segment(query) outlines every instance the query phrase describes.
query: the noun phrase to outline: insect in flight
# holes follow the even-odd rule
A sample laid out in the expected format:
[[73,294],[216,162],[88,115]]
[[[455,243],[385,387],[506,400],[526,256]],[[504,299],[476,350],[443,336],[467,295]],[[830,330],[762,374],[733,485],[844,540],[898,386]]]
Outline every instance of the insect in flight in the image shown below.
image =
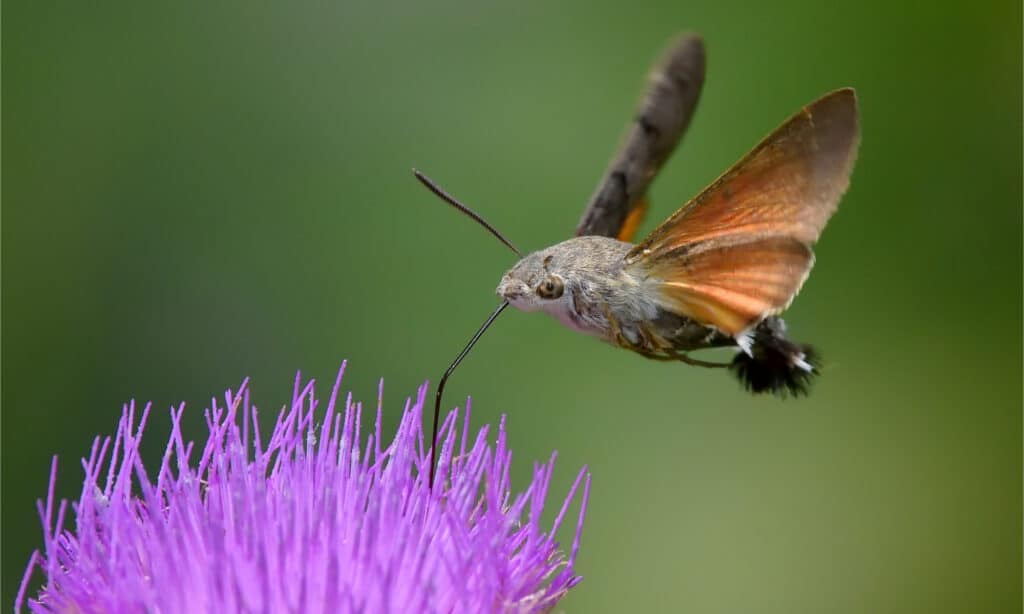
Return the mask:
[[[624,142],[599,183],[571,239],[525,256],[500,232],[417,170],[414,175],[430,190],[486,228],[521,258],[501,279],[496,291],[502,301],[439,380],[435,401],[429,482],[432,487],[438,422],[444,384],[480,337],[506,307],[549,313],[570,328],[653,359],[730,370],[751,393],[802,394],[817,371],[816,354],[812,347],[789,340],[780,314],[796,296],[815,262],[812,248],[848,185],[859,142],[858,112],[854,89],[838,89],[812,102],[777,128],[727,171],[637,244],[630,243],[648,207],[646,190],[689,124],[704,81],[705,55],[702,40],[694,34],[676,38],[651,75],[649,87]],[[689,356],[694,350],[731,346],[738,350],[731,363],[710,362]]]

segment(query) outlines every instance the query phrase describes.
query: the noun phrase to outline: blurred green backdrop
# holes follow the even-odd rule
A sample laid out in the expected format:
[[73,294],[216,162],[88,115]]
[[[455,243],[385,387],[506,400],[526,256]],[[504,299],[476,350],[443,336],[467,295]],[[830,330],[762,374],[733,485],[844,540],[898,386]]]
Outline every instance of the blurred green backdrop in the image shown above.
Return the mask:
[[817,249],[819,264],[787,317],[795,337],[823,347],[830,364],[810,399],[794,402],[748,397],[724,374],[650,362],[572,333],[546,317],[510,312],[498,322],[450,383],[451,405],[473,394],[476,425],[508,413],[520,485],[532,460],[560,450],[560,493],[580,465],[589,463],[595,481],[579,567],[586,579],[563,604],[567,611],[830,612],[1019,612],[1021,593],[1021,4],[1015,0],[975,3],[823,2],[580,2],[301,3],[5,3],[3,14],[3,279],[2,604],[10,604],[30,551],[42,541],[32,501],[45,492],[49,457],[60,453],[60,493],[76,497],[82,474],[77,462],[96,433],[112,433],[123,400],[152,400],[160,411],[148,436],[157,459],[169,404],[188,401],[194,437],[208,399],[251,375],[256,401],[267,411],[285,402],[296,370],[327,381],[343,358],[352,360],[345,386],[370,401],[382,376],[390,418],[423,379],[436,377],[496,302],[492,289],[513,258],[490,237],[437,201],[411,178],[410,167],[421,167],[528,249],[567,238],[631,115],[649,65],[673,32],[699,30],[709,46],[709,71],[702,101],[685,142],[655,184],[648,231],[801,105],[840,85],[859,88],[864,139],[851,189]]

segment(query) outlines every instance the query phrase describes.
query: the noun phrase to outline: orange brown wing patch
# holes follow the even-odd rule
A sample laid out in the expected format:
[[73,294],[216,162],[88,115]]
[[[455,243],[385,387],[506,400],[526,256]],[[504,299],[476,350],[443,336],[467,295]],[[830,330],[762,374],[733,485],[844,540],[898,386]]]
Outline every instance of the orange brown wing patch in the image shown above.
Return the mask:
[[800,288],[812,266],[814,258],[810,248],[795,240],[783,237],[772,237],[751,242],[700,251],[688,257],[662,260],[649,270],[649,279],[657,280],[656,300],[662,308],[710,324],[731,335],[739,334],[766,316],[780,312],[787,307]]
[[649,207],[649,201],[646,195],[633,204],[617,236],[618,241],[631,242],[642,222]]
[[664,222],[631,252],[630,256],[661,252],[694,242],[731,237],[779,235],[788,236],[808,244],[815,242],[848,185],[859,137],[856,100],[852,89],[842,89],[827,95],[803,109],[765,139],[722,176]]

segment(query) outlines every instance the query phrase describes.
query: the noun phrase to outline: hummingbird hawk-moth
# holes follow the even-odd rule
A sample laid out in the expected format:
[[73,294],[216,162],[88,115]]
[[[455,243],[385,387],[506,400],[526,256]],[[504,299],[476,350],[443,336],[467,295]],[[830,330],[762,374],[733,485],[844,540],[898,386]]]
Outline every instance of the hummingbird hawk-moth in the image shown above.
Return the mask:
[[[574,330],[653,359],[730,370],[749,392],[802,395],[817,370],[817,355],[811,346],[789,340],[780,313],[790,305],[815,263],[812,248],[848,186],[860,138],[855,91],[850,88],[838,89],[812,102],[782,124],[740,160],[637,244],[631,242],[648,207],[647,188],[675,147],[692,118],[704,80],[705,54],[701,38],[687,34],[674,41],[651,74],[650,85],[624,142],[600,181],[571,239],[525,256],[492,226],[417,170],[414,175],[438,196],[479,222],[521,258],[501,279],[496,293],[503,300],[441,377],[435,401],[430,476],[432,486],[439,410],[445,382],[490,324],[510,305],[524,311],[544,311]],[[726,364],[692,358],[691,351],[720,347],[736,347],[736,356]]]

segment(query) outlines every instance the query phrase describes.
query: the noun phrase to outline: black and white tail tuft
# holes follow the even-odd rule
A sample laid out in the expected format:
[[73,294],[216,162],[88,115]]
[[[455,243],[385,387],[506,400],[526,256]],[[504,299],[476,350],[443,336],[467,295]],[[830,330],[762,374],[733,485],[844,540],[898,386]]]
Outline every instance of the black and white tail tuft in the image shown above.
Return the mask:
[[773,393],[782,397],[806,395],[811,381],[818,374],[819,356],[813,347],[793,342],[787,338],[785,324],[781,318],[771,317],[764,319],[750,334],[749,353],[742,349],[733,360],[729,368],[747,390],[755,394]]

